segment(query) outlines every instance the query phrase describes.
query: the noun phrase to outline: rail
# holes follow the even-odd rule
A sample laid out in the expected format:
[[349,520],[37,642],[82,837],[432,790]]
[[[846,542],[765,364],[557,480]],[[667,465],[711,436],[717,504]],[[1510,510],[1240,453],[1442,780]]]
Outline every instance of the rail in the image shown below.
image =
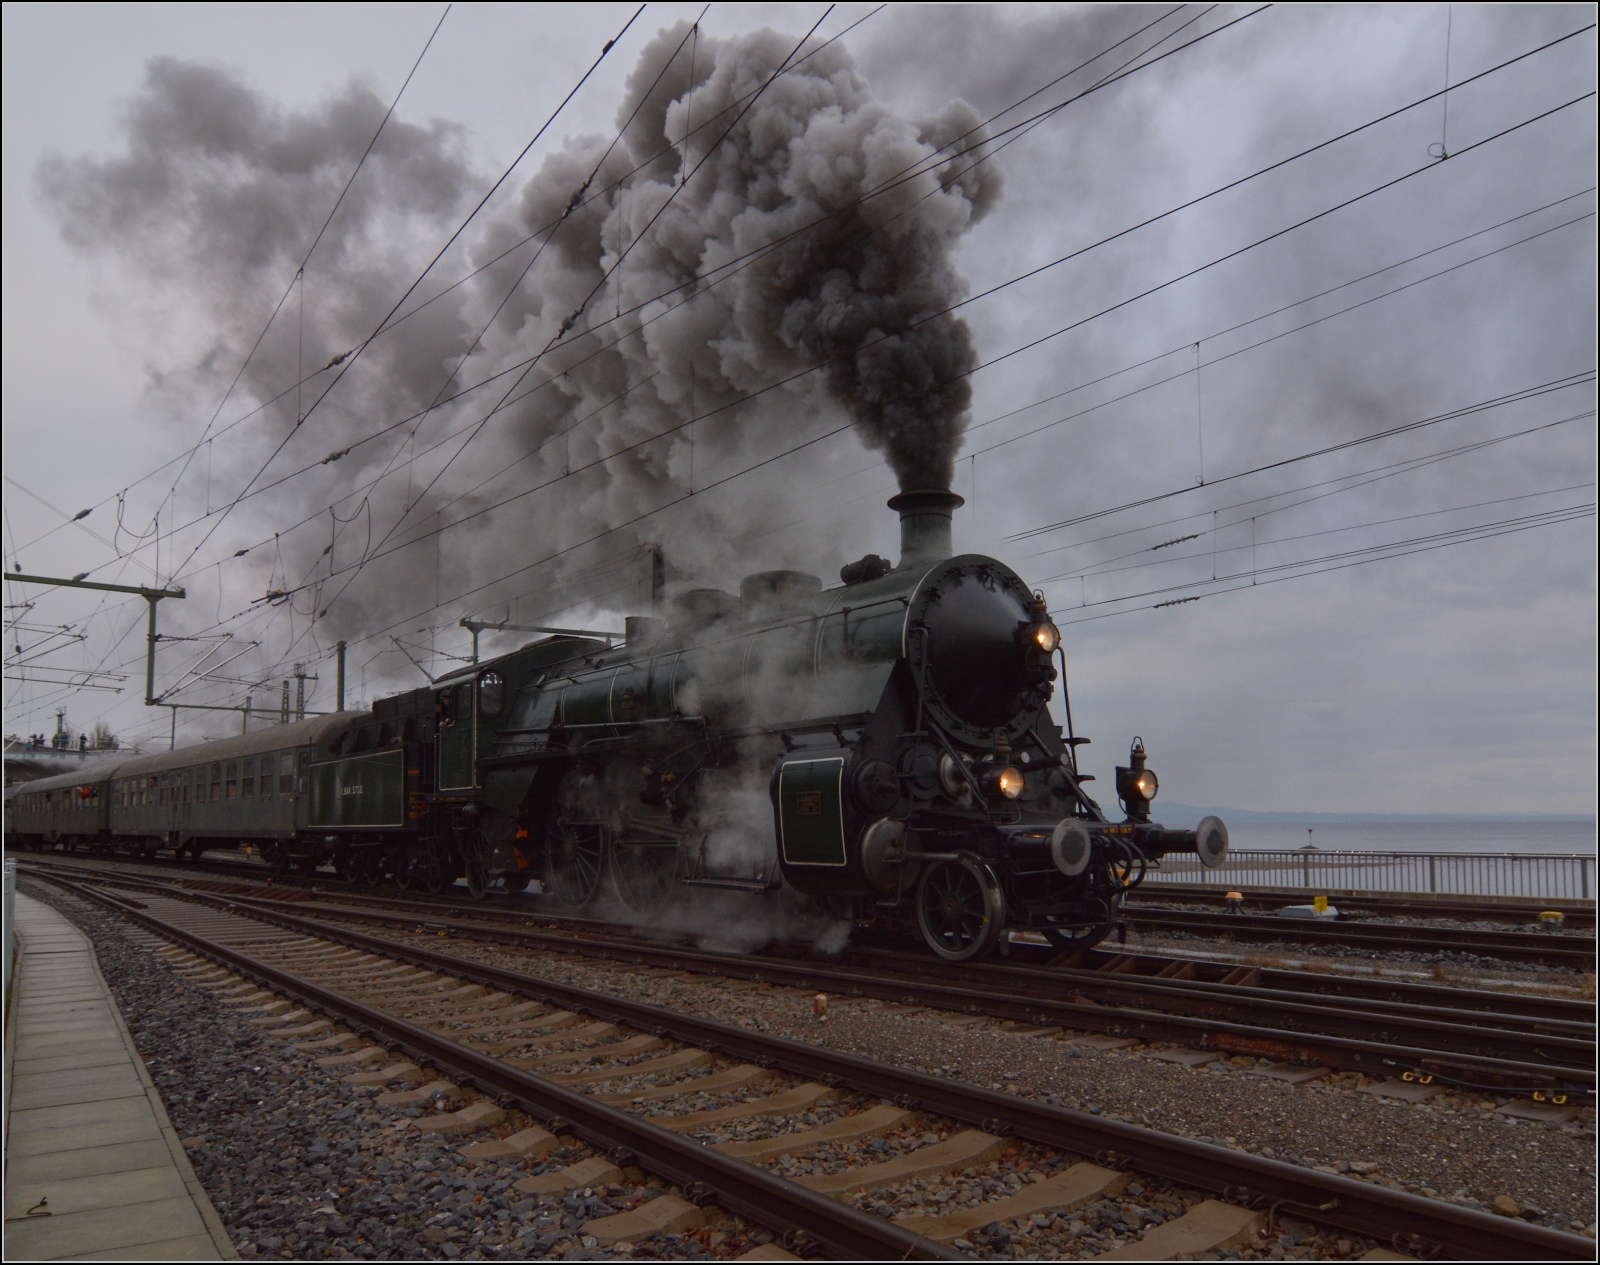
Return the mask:
[[1322,892],[1417,893],[1593,900],[1596,895],[1596,855],[1572,853],[1429,853],[1315,850],[1233,850],[1219,869],[1206,869],[1193,855],[1169,855],[1145,875],[1146,887],[1168,882],[1193,883],[1225,888],[1288,887]]

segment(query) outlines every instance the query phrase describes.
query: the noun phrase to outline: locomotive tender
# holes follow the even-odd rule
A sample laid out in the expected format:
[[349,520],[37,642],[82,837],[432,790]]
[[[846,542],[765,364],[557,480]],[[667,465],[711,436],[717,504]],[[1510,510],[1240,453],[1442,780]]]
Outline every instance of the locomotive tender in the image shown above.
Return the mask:
[[355,713],[347,712],[26,785],[11,801],[6,832],[18,843],[177,852],[252,843],[282,868],[333,864],[343,876],[438,893],[462,876],[476,897],[496,886],[519,892],[534,878],[566,906],[585,907],[607,895],[642,913],[685,886],[802,895],[838,919],[904,928],[948,961],[986,955],[1009,930],[1034,930],[1063,947],[1096,944],[1114,925],[1122,899],[1164,853],[1194,852],[1205,865],[1221,865],[1229,842],[1223,822],[1208,816],[1195,831],[1166,830],[1149,819],[1157,784],[1138,739],[1115,787],[1126,818],[1114,823],[1087,792],[1076,749],[1087,741],[1053,723],[1046,708],[1066,661],[1043,599],[994,557],[951,554],[952,491],[903,492],[888,503],[901,514],[902,552],[897,566],[872,554],[843,568],[839,588],[797,571],[749,575],[738,594],[692,589],[669,604],[665,618],[630,617],[621,646],[594,636],[551,636]]

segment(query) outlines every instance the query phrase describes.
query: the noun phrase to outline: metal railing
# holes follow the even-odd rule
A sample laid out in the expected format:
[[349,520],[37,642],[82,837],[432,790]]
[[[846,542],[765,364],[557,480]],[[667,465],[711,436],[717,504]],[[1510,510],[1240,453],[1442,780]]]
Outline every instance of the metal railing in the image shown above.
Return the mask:
[[1586,900],[1596,898],[1596,856],[1583,854],[1433,853],[1298,850],[1252,851],[1234,849],[1219,869],[1205,869],[1193,855],[1169,855],[1147,873],[1146,884],[1166,882],[1197,883],[1225,887],[1292,887],[1354,892],[1430,893],[1460,895]]

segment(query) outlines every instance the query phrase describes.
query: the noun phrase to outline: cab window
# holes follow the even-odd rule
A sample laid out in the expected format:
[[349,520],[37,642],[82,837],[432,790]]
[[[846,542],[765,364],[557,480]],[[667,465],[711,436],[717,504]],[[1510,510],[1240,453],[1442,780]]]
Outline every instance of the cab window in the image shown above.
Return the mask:
[[504,708],[506,696],[506,688],[504,679],[499,672],[488,671],[481,674],[478,679],[478,698],[480,715],[487,717],[497,717]]

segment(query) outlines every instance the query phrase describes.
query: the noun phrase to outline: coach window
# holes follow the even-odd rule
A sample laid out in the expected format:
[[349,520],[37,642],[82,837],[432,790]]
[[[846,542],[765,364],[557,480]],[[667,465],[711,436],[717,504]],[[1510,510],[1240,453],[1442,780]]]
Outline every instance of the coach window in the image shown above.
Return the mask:
[[272,797],[275,783],[275,769],[276,757],[272,755],[261,756],[259,761],[260,771],[260,795],[263,799]]
[[186,805],[190,804],[192,800],[192,794],[193,770],[186,770],[182,775],[182,803]]
[[279,757],[279,768],[278,791],[280,795],[288,796],[294,794],[294,757],[292,753],[286,752]]
[[220,801],[222,794],[222,777],[220,764],[212,764],[210,774],[210,802]]
[[164,776],[160,780],[160,785],[158,794],[159,804],[166,805],[170,802],[169,787],[169,778]]
[[238,764],[234,762],[229,762],[226,769],[225,788],[225,799],[234,801],[238,796]]
[[242,762],[241,787],[241,797],[245,799],[254,799],[256,764],[255,758],[251,758]]

